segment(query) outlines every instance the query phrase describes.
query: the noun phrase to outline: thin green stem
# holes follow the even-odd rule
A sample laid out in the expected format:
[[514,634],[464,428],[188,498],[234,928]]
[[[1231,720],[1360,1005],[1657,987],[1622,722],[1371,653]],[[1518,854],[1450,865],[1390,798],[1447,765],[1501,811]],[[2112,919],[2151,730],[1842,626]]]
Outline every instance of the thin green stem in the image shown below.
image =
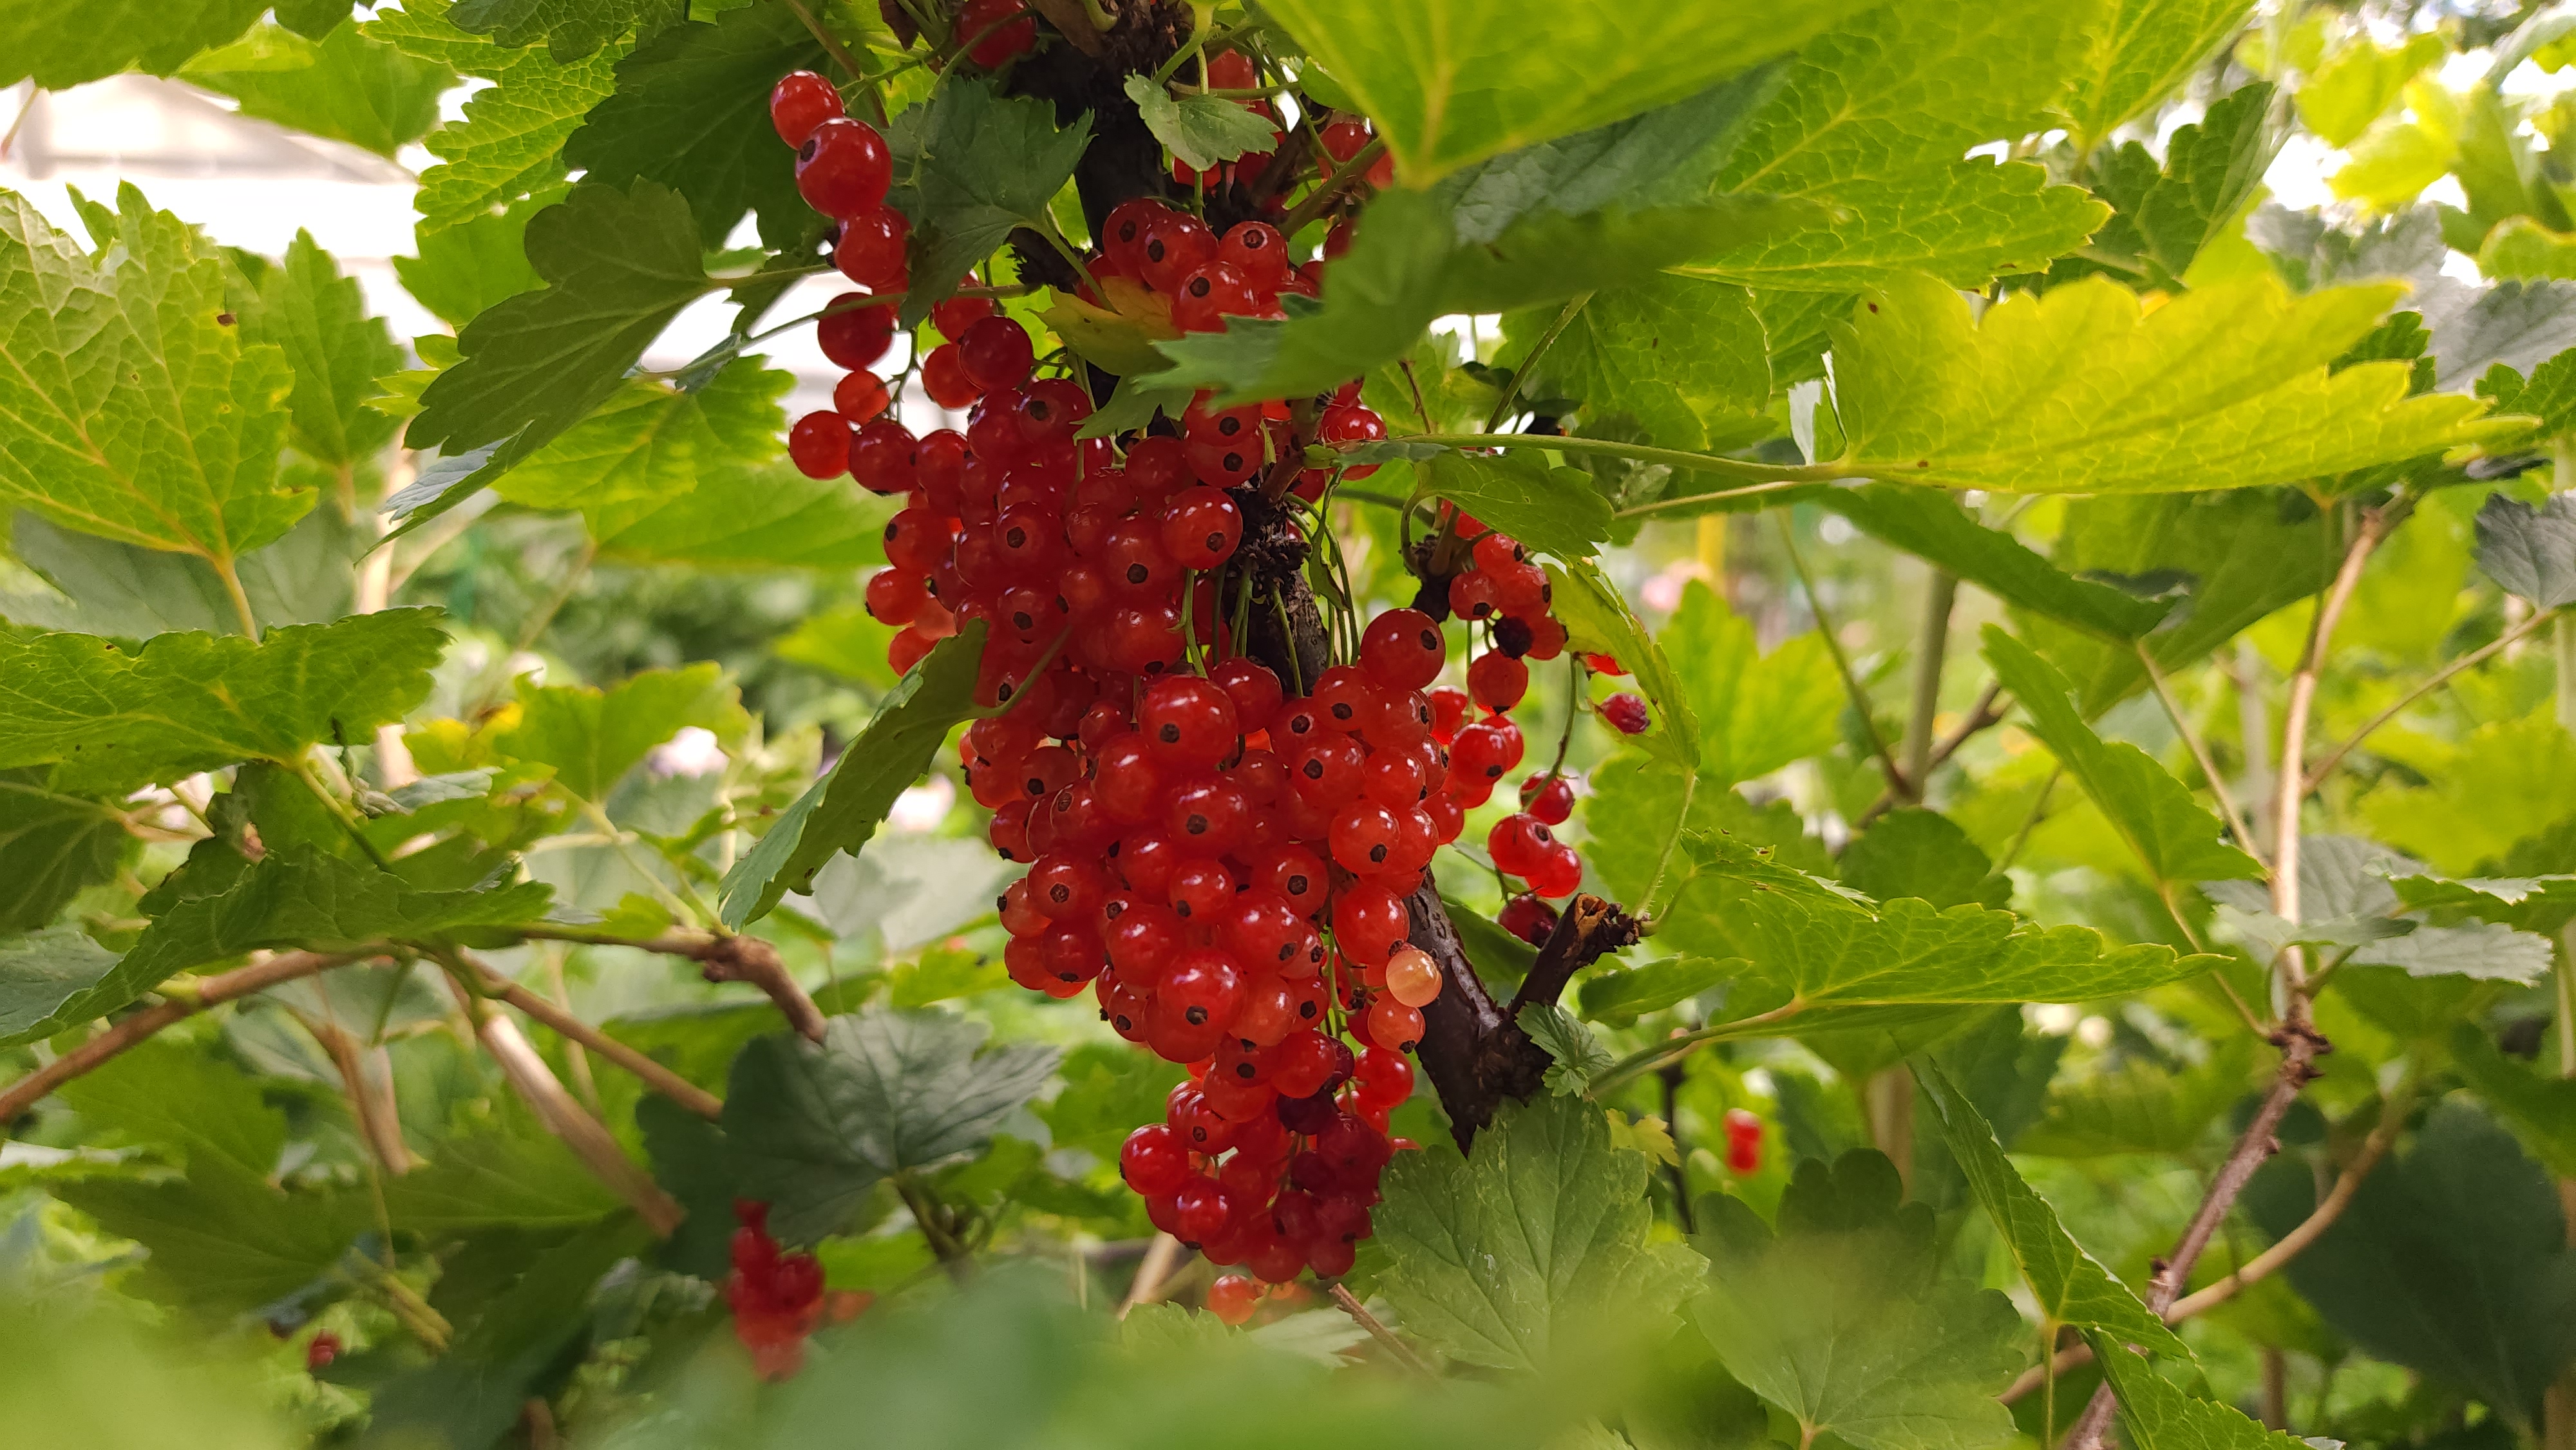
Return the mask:
[[1872,702],[1852,666],[1829,617],[1825,616],[1819,593],[1796,544],[1793,524],[1787,514],[1774,514],[1774,520],[1793,569],[1805,593],[1810,610],[1862,724],[1870,744],[1887,775],[1890,789],[1900,795],[1907,794],[1907,777],[1877,725]]
[[2030,811],[2006,852],[1995,864],[1994,871],[1999,874],[2005,871],[2018,856],[2045,815],[2049,799],[2063,774],[2062,766],[2054,769],[2036,796]]
[[1913,698],[1905,740],[1903,780],[1910,798],[1919,805],[1926,797],[1935,735],[1941,682],[1946,662],[1949,629],[1956,599],[1957,575],[1934,567],[1928,582],[1916,664]]
[[1044,224],[1035,228],[1074,270],[1085,288],[1094,299],[1106,300],[1106,295],[1100,288],[1080,253],[1063,237],[1051,218],[1041,218]]
[[1191,38],[1155,71],[1152,78],[1157,83],[1165,83],[1182,65],[1200,54],[1202,50],[1211,46],[1221,47],[1264,28],[1264,22],[1252,21],[1221,31],[1195,30]]
[[2381,727],[2452,678],[2491,657],[2538,630],[2544,624],[2560,616],[2557,610],[2536,612],[2483,647],[2452,660],[2404,694],[2327,753],[2309,769],[2302,793],[2313,792],[2342,759]]
[[[1659,852],[1655,870],[1640,900],[1641,908],[1650,913],[1654,911],[1659,892],[1680,838],[1688,826],[1689,812],[1694,799],[1698,774],[1694,771],[1683,776],[1680,805],[1674,826]],[[1569,713],[1573,704],[1569,700]]]
[[1667,1066],[1712,1043],[1756,1035],[1805,1011],[1806,1003],[1794,999],[1780,1007],[1764,1013],[1676,1035],[1622,1059],[1592,1079],[1585,1093],[1596,1101],[1605,1101],[1610,1093],[1632,1081]]
[[1099,0],[1082,0],[1082,6],[1087,18],[1095,30],[1105,32],[1114,28],[1118,19],[1106,12]]
[[2211,790],[2225,814],[2226,823],[2242,847],[2261,864],[2266,858],[2242,810],[2237,804],[2201,735],[2191,724],[2143,638],[2135,642],[2135,650],[2163,708],[2207,780]]
[[1515,370],[1511,382],[1502,392],[1485,423],[1485,431],[1490,434],[1498,430],[1520,396],[1528,376],[1594,294],[1588,291],[1571,298]]

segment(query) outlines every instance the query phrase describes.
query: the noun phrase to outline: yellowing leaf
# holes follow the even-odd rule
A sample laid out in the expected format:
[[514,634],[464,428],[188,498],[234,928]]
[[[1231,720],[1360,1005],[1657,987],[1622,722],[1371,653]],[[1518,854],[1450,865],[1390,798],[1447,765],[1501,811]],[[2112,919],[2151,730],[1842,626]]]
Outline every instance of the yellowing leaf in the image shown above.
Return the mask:
[[2315,71],[2295,95],[2300,121],[2331,147],[2348,147],[2395,102],[2406,83],[2448,51],[2442,36],[2428,33],[2411,36],[2402,47],[2382,47],[2365,35],[2356,36]]
[[2126,493],[2220,489],[2282,483],[2430,454],[2522,430],[2519,421],[2480,418],[2482,402],[2450,394],[2408,398],[2409,365],[2402,362],[2363,363],[2329,375],[2328,365],[2368,333],[2401,292],[2393,285],[2328,288],[2296,298],[2271,277],[2212,286],[2155,305],[2102,277],[2011,298],[1973,321],[1966,300],[1929,277],[1887,285],[1835,332],[1836,399],[1848,449],[1837,467],[1847,474],[2003,492]]
[[2478,252],[2479,269],[2486,277],[2498,279],[2576,279],[2576,234],[2553,231],[2529,216],[2519,215],[2507,218],[2488,233]]
[[1108,277],[1100,282],[1109,306],[1100,308],[1068,292],[1056,292],[1054,302],[1039,314],[1058,338],[1084,359],[1120,377],[1158,370],[1169,362],[1153,348],[1154,341],[1176,339],[1183,334],[1171,323],[1169,300],[1125,277]]
[[2093,44],[2081,70],[2061,100],[2078,153],[2088,153],[2118,126],[2162,99],[2240,27],[2251,8],[2251,0],[2113,0],[2094,28]]

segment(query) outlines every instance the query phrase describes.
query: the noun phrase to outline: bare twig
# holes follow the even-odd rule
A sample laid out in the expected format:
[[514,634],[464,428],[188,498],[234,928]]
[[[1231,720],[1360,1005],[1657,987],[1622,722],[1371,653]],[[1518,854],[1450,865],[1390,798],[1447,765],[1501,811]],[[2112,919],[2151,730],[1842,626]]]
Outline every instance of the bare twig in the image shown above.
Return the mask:
[[763,939],[745,936],[718,936],[682,928],[651,938],[639,939],[585,932],[579,928],[518,927],[523,937],[598,945],[626,946],[699,961],[704,979],[710,982],[747,982],[761,989],[778,1007],[794,1031],[814,1042],[822,1040],[826,1018],[805,991],[789,974],[774,947]]
[[556,1003],[507,978],[469,954],[458,955],[476,970],[486,994],[499,998],[570,1041],[609,1060],[683,1108],[712,1121],[721,1119],[722,1103],[718,1098],[631,1046],[609,1036]]
[[1333,1300],[1375,1340],[1402,1364],[1424,1378],[1437,1378],[1436,1372],[1355,1297],[1346,1286],[1337,1282],[1328,1291]]
[[1523,1008],[1534,1003],[1554,1003],[1575,973],[1607,954],[1640,940],[1639,924],[1614,904],[1590,894],[1578,894],[1564,910],[1504,1013],[1516,1021]]
[[2504,650],[2559,616],[2557,611],[2539,611],[2513,626],[2487,645],[2452,660],[2404,694],[2318,760],[2307,772],[2301,793],[2313,792],[2344,757],[2385,724],[2457,675]]
[[[2006,710],[1997,705],[2003,691],[1999,681],[1990,681],[1964,719],[1933,750],[1929,763],[1933,768],[1947,761],[1972,737],[2002,722],[2006,717]],[[1892,784],[1854,821],[1854,829],[1862,829],[1894,807],[1901,797]]]
[[370,1047],[335,1022],[307,1020],[303,1023],[330,1055],[342,1079],[345,1095],[364,1140],[387,1175],[402,1176],[415,1165],[402,1135],[388,1063],[381,1048]]
[[604,1127],[574,1100],[511,1018],[492,1009],[461,980],[462,964],[453,964],[448,984],[475,1027],[477,1036],[521,1098],[547,1128],[566,1144],[601,1181],[625,1201],[658,1237],[669,1238],[685,1217],[683,1208],[628,1156]]
[[14,1120],[59,1085],[92,1070],[163,1029],[211,1007],[338,966],[364,959],[374,953],[330,954],[291,952],[212,977],[174,979],[161,985],[166,1000],[120,1019],[102,1032],[0,1091],[0,1125]]
[[1900,765],[1893,750],[1879,729],[1870,697],[1855,672],[1830,619],[1825,615],[1821,598],[1796,543],[1795,532],[1787,512],[1773,514],[1775,526],[1817,625],[1874,754],[1879,760],[1886,777],[1886,798],[1919,798],[1919,789]]

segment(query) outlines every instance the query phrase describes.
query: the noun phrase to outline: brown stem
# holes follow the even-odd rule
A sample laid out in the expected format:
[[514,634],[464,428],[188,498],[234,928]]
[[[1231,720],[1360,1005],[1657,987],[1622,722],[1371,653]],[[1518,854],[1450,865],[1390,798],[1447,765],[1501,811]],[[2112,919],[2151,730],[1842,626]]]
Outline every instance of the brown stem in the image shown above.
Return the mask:
[[1540,1090],[1552,1058],[1492,998],[1467,958],[1434,884],[1427,880],[1406,899],[1410,923],[1408,939],[1440,965],[1444,981],[1441,993],[1422,1009],[1426,1027],[1416,1053],[1451,1122],[1452,1133],[1462,1152],[1468,1149],[1476,1132],[1489,1123],[1504,1099],[1526,1100]]
[[683,1208],[625,1153],[606,1128],[573,1099],[514,1021],[476,996],[454,970],[448,976],[450,988],[475,1028],[476,1034],[519,1096],[548,1130],[564,1142],[594,1175],[632,1207],[657,1237],[668,1239],[686,1216]]
[[1378,1343],[1407,1368],[1426,1378],[1437,1378],[1435,1371],[1356,1298],[1345,1285],[1337,1282],[1328,1291],[1333,1300]]
[[721,1119],[721,1100],[631,1046],[617,1040],[552,1001],[507,978],[469,954],[458,955],[476,970],[485,993],[504,1001],[579,1046],[596,1053],[641,1079],[646,1085],[691,1112],[714,1122]]
[[1592,895],[1578,894],[1561,915],[1515,995],[1503,1012],[1516,1022],[1522,1009],[1532,1003],[1554,1003],[1574,974],[1611,952],[1641,940],[1640,924],[1614,904]]
[[698,961],[707,982],[750,982],[771,998],[796,1032],[812,1041],[822,1041],[826,1019],[811,998],[788,972],[773,945],[762,939],[745,936],[716,936],[683,928],[651,938],[635,939],[585,932],[578,928],[520,927],[523,937],[601,945],[627,946]]
[[2309,768],[2302,793],[2314,791],[2341,760],[2385,724],[2450,679],[2513,645],[2559,615],[2557,611],[2536,612],[2486,645],[2449,662],[2376,715]]
[[[2002,722],[2007,713],[1996,704],[2002,692],[2000,681],[1989,683],[1965,719],[1935,747],[1927,765],[1936,767],[1945,762],[1973,736]],[[1901,794],[1891,785],[1855,820],[1855,830],[1864,828],[1898,804]]]
[[161,987],[167,999],[116,1021],[112,1026],[0,1091],[0,1126],[11,1122],[62,1083],[86,1073],[165,1028],[213,1006],[362,959],[372,953],[332,954],[289,952],[223,974],[195,979],[174,979]]
[[1183,1254],[1190,1251],[1169,1233],[1157,1233],[1140,1264],[1116,1316],[1122,1320],[1139,1305],[1157,1302]]
[[400,1177],[416,1165],[402,1136],[389,1070],[381,1050],[367,1046],[334,1022],[305,1019],[304,1024],[326,1050],[342,1078],[345,1095],[362,1136],[387,1175]]

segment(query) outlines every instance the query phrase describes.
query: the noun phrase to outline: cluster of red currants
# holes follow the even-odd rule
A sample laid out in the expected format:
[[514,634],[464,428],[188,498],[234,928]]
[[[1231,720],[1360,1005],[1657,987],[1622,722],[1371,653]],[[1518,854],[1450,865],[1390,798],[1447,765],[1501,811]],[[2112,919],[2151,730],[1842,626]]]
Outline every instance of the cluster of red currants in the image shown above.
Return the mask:
[[768,1204],[739,1199],[734,1206],[739,1225],[730,1242],[733,1270],[723,1287],[738,1339],[752,1355],[758,1373],[767,1380],[791,1376],[803,1363],[804,1342],[822,1318],[824,1277],[818,1260],[810,1254],[786,1253],[766,1229]]

